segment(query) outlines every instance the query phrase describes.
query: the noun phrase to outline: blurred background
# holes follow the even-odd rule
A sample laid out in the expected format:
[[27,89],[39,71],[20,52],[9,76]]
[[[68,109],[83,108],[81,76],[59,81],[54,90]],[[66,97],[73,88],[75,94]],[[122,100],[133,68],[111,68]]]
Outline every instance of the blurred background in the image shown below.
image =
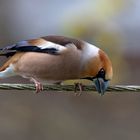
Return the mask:
[[[12,44],[18,41],[30,39],[48,35],[63,35],[76,38],[80,38],[97,46],[106,51],[110,58],[111,58],[114,70],[114,76],[111,84],[132,85],[139,85],[140,81],[139,75],[140,67],[140,46],[139,48],[140,40],[139,38],[140,34],[140,1],[136,0],[88,0],[84,1],[78,0],[29,0],[0,0],[0,47]],[[107,140],[125,140],[140,139],[140,125],[139,121],[140,115],[139,109],[140,105],[140,95],[129,93],[117,94],[113,93],[109,93],[105,96],[101,97],[97,94],[84,93],[81,97],[76,97],[71,93],[43,92],[43,94],[36,95],[31,91],[0,91],[0,138],[8,140],[21,139],[31,139],[36,140],[40,139],[55,140],[98,140],[102,139]],[[19,82],[24,83],[28,81],[18,77],[13,78],[9,78],[5,80],[1,80],[1,82],[15,83]],[[1,64],[7,59],[1,57]]]

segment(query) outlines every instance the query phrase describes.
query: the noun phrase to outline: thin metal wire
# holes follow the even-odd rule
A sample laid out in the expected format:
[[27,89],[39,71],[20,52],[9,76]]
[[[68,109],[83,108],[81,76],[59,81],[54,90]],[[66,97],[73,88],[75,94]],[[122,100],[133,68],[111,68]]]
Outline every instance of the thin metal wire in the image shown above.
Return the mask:
[[[35,88],[33,84],[13,84],[7,83],[4,83],[0,84],[0,90],[35,90]],[[111,86],[106,90],[109,92],[123,92],[127,91],[140,92],[140,86],[132,85],[127,85],[129,86],[123,85],[114,85],[116,86]],[[74,85],[44,85],[44,90],[49,91],[74,91]],[[85,85],[83,91],[96,91],[95,87],[92,85]]]

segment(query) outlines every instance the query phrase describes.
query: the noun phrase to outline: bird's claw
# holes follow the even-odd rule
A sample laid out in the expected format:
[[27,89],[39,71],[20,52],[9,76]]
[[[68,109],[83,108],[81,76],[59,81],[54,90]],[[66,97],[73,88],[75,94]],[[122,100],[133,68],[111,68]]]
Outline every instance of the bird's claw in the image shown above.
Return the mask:
[[41,83],[37,82],[35,83],[36,93],[42,92],[40,91],[43,91],[43,85]]
[[43,91],[43,86],[40,82],[33,78],[29,79],[34,82],[36,91],[34,92],[38,93],[42,91]]
[[[75,96],[80,96],[81,95],[84,88],[85,87],[81,84],[83,83],[74,83],[74,86]],[[79,89],[79,92],[76,91]]]

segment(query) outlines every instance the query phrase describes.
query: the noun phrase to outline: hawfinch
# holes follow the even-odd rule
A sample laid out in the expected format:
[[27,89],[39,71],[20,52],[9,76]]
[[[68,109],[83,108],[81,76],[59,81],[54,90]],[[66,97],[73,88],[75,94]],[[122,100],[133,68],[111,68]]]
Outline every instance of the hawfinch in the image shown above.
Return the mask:
[[36,92],[40,92],[43,88],[41,82],[46,81],[53,81],[54,83],[61,82],[66,80],[83,79],[87,79],[93,81],[98,92],[103,95],[107,88],[109,84],[109,80],[111,80],[113,74],[112,69],[112,65],[110,60],[104,51],[93,45],[81,40],[60,36],[48,36],[44,37],[18,42],[17,43],[0,49],[0,56],[6,56],[10,59],[0,68],[0,78],[6,78],[12,76],[19,75],[25,78],[27,78],[34,82],[36,88]]

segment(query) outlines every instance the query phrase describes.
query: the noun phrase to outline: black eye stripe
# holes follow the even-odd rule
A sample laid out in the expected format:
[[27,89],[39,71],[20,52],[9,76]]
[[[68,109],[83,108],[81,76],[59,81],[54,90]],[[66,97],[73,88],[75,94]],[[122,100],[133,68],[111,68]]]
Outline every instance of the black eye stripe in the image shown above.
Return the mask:
[[103,78],[105,82],[106,81],[107,81],[105,78],[105,70],[102,68],[101,68],[97,75],[94,77],[88,77],[82,78],[80,79],[85,79],[93,81],[93,79],[98,78]]

